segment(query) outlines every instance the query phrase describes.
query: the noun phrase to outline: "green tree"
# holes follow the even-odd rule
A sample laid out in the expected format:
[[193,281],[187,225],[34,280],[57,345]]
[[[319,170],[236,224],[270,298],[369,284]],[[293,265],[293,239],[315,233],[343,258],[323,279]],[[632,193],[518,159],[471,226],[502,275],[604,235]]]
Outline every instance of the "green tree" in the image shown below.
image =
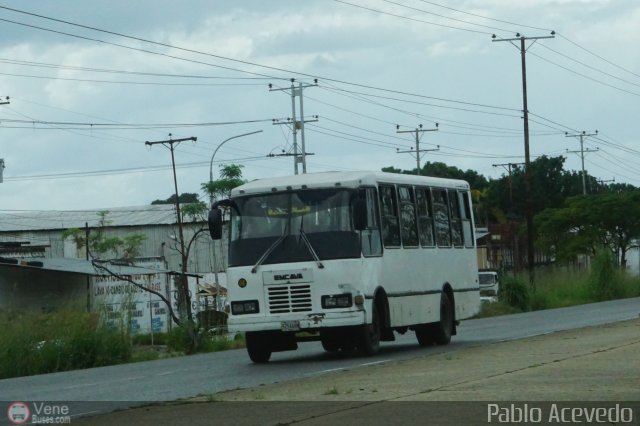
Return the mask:
[[[199,195],[196,193],[182,193],[178,198],[180,204],[195,203],[199,203]],[[152,205],[175,204],[176,196],[174,194],[167,198],[168,199],[162,200],[158,199],[151,202]]]
[[[467,181],[472,189],[482,190],[488,187],[489,183],[487,179],[482,175],[475,171],[470,169],[465,171],[454,166],[448,166],[447,164],[440,162],[427,162],[422,168],[420,174],[424,176],[429,176],[453,179],[459,179]],[[416,175],[416,169],[410,170],[402,170],[391,166],[380,169],[384,172]]]
[[613,192],[583,196],[570,197],[562,208],[549,209],[536,216],[535,221],[539,237],[539,244],[544,248],[555,253],[559,258],[569,259],[578,254],[595,255],[600,248],[607,248],[618,262],[621,268],[626,268],[627,251],[634,246],[635,242],[640,236],[640,190]]
[[97,213],[99,217],[98,224],[89,234],[88,241],[85,234],[85,230],[77,228],[70,228],[64,231],[62,235],[62,239],[72,238],[78,248],[88,247],[91,257],[98,257],[110,254],[114,257],[120,259],[131,260],[139,256],[142,243],[147,237],[141,234],[132,234],[123,238],[106,236],[105,229],[112,223],[107,218],[109,211],[104,210]]
[[247,182],[242,178],[242,165],[228,164],[230,165],[220,165],[220,177],[218,180],[206,182],[201,185],[202,190],[210,196],[213,200],[229,198],[232,189]]

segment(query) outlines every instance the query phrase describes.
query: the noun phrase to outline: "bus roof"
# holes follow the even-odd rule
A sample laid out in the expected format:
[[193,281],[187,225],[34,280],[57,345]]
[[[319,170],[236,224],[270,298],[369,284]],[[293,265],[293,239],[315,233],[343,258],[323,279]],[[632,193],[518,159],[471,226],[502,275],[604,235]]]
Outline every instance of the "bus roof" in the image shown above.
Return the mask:
[[469,184],[463,180],[452,179],[371,171],[352,171],[348,172],[322,172],[261,179],[250,182],[232,189],[231,197],[262,193],[278,192],[290,190],[318,188],[333,188],[337,187],[348,188],[356,188],[362,186],[375,186],[379,183],[390,183],[428,186],[469,190]]

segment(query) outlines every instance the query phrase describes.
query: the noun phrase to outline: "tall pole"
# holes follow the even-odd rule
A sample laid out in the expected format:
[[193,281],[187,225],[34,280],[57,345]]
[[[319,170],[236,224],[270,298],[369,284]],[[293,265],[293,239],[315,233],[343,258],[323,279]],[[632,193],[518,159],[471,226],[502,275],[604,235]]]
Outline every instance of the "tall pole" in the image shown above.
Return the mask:
[[302,161],[302,173],[305,174],[307,173],[306,160],[305,134],[304,129],[304,125],[305,119],[304,121],[303,98],[303,86],[302,82],[299,82],[299,86],[298,91],[300,107],[300,116],[301,118],[300,123],[301,139]]
[[525,210],[527,233],[527,257],[529,280],[535,291],[534,272],[534,263],[535,259],[534,248],[533,208],[533,203],[531,191],[531,180],[529,138],[528,107],[527,100],[526,63],[526,50],[525,42],[532,39],[534,44],[538,39],[554,38],[556,32],[552,31],[551,36],[533,37],[527,37],[516,34],[517,38],[507,39],[497,39],[494,33],[492,41],[507,41],[513,43],[513,41],[520,41],[519,49],[521,57],[522,79],[523,101],[524,137],[525,161],[525,183],[526,199]]
[[294,161],[294,174],[298,175],[298,167],[299,159],[298,155],[297,134],[297,126],[295,101],[296,91],[294,84],[294,80],[291,78],[291,92],[292,114],[293,125],[292,127],[293,139]]
[[583,195],[587,195],[586,186],[586,174],[584,162],[584,156],[585,152],[591,152],[594,150],[584,149],[584,137],[593,136],[598,135],[597,129],[594,133],[588,133],[588,134],[584,131],[578,134],[570,134],[565,131],[565,137],[579,137],[580,141],[580,151],[571,151],[567,150],[567,152],[575,153],[579,152],[581,159],[581,167],[582,183]]
[[503,164],[493,164],[493,167],[497,167],[501,166],[506,168],[508,172],[509,196],[509,202],[510,210],[507,217],[508,221],[510,237],[512,266],[515,272],[520,272],[520,260],[518,246],[518,240],[514,227],[513,200],[513,191],[512,168],[519,165],[524,165],[524,163],[505,163]]
[[[421,165],[420,154],[421,152],[438,151],[439,149],[439,144],[436,149],[420,149],[420,138],[424,132],[433,131],[438,131],[439,125],[438,123],[435,123],[436,128],[430,129],[422,129],[422,124],[420,124],[418,128],[409,131],[405,131],[397,130],[396,134],[397,133],[415,133],[415,146],[416,144],[415,152],[413,149],[409,150],[401,151],[397,149],[397,153],[416,153],[416,174],[419,175],[421,174]],[[399,124],[395,127],[399,130]]]
[[[3,171],[5,167],[5,162],[3,158],[0,158],[0,183],[3,183]],[[1,101],[0,99],[0,105],[5,105],[10,103],[9,98],[10,97],[6,96],[4,101]]]
[[[216,251],[216,242],[214,239],[213,244],[214,244],[212,252],[214,275],[215,282],[216,286],[216,310],[220,312],[220,288],[218,270]],[[226,139],[221,143],[217,146],[212,155],[210,165],[209,182],[213,182],[213,174],[212,169],[214,158],[219,149],[227,142],[234,139],[258,133],[262,132],[264,130],[255,131],[233,136]],[[210,208],[213,208],[214,197],[212,191],[210,194]]]
[[169,139],[152,142],[146,141],[144,145],[151,146],[161,144],[169,148],[171,155],[175,196],[175,204],[179,236],[179,240],[181,259],[181,276],[179,289],[180,293],[180,298],[186,313],[186,318],[190,324],[192,320],[191,307],[188,291],[188,283],[186,277],[188,260],[184,242],[183,229],[180,207],[175,164],[174,149],[174,145],[184,141],[197,141],[196,137],[183,138],[179,139],[172,139],[169,133]]
[[[298,164],[302,163],[302,173],[307,173],[306,160],[306,156],[311,154],[306,153],[304,126],[304,122],[318,121],[317,115],[314,120],[305,120],[303,106],[303,89],[307,87],[317,86],[317,79],[314,79],[314,84],[304,84],[300,81],[297,88],[294,86],[295,79],[291,78],[291,86],[288,88],[280,88],[274,89],[272,84],[269,84],[269,91],[280,91],[291,90],[292,120],[293,146],[294,168],[294,173],[298,175]],[[295,97],[300,96],[300,122],[296,118],[296,112]],[[297,134],[299,128],[301,135],[301,153],[298,154]],[[279,122],[279,120],[274,120],[273,124],[289,124],[284,122]]]

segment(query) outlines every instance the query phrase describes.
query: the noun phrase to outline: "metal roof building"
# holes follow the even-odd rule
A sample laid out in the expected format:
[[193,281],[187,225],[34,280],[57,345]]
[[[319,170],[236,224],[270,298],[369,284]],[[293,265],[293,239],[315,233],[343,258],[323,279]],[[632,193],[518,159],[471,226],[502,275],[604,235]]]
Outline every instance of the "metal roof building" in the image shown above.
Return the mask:
[[[140,249],[139,257],[165,258],[167,270],[180,270],[181,256],[178,250],[177,238],[178,232],[174,205],[165,204],[72,211],[5,211],[0,214],[0,256],[10,257],[65,258],[85,258],[86,254],[83,247],[78,247],[72,238],[63,239],[64,232],[70,228],[84,229],[86,225],[92,233],[99,227],[106,237],[115,237],[124,238],[135,234],[144,236]],[[207,273],[215,271],[225,271],[226,245],[220,243],[214,244],[207,233],[202,230],[207,227],[204,220],[193,221],[191,217],[183,217],[183,225],[185,244],[196,238],[190,248],[188,270],[193,273]],[[116,253],[104,253],[100,257],[117,257]]]
[[155,224],[171,225],[176,223],[175,205],[151,205],[132,207],[126,207],[71,211],[17,211],[9,213],[0,213],[0,233],[7,232],[49,230],[53,230],[73,228],[84,228],[86,223],[91,228],[99,227],[100,212],[107,212],[106,216],[107,226],[113,227],[140,226]]

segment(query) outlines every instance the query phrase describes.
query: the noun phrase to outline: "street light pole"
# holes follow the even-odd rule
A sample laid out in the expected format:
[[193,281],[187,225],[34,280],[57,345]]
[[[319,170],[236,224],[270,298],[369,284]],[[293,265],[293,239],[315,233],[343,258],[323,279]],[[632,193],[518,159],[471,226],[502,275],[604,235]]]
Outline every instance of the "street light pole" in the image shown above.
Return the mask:
[[[214,181],[213,180],[213,176],[212,167],[214,158],[219,149],[227,142],[233,139],[234,139],[254,134],[259,133],[264,131],[262,130],[257,130],[259,131],[255,131],[234,136],[228,138],[218,145],[216,149],[215,149],[211,158],[210,165],[210,182]],[[214,206],[213,205],[213,194],[210,194],[210,207]]]
[[[219,281],[217,262],[216,251],[216,242],[214,239],[213,243],[214,245],[212,253],[213,261],[214,277],[216,288],[216,311],[221,311],[220,300],[221,287]],[[233,136],[226,139],[216,147],[211,158],[210,167],[210,178],[209,182],[213,182],[213,174],[212,170],[213,162],[215,156],[219,149],[227,142],[234,139],[258,133],[263,132],[263,130],[260,130],[251,132]],[[210,193],[210,208],[214,207],[213,206],[213,193]]]

